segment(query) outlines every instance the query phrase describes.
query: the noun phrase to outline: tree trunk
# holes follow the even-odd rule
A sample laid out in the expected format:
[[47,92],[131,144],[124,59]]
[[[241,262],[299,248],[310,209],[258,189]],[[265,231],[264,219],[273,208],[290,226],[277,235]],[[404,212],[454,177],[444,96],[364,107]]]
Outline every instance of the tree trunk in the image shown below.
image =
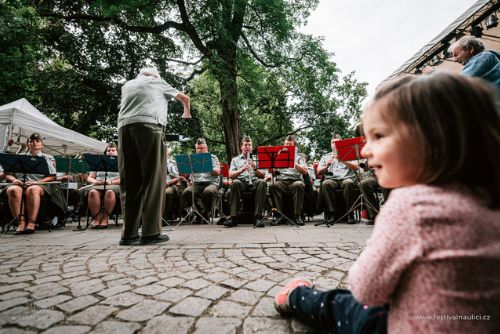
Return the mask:
[[239,154],[240,129],[240,112],[238,104],[238,91],[236,83],[236,75],[232,79],[227,76],[220,81],[222,116],[222,121],[224,132],[226,145],[227,159],[228,162],[235,156]]
[[224,131],[226,147],[227,158],[228,164],[233,157],[239,154],[240,128],[240,111],[238,101],[237,70],[235,42],[227,40],[222,40],[217,50],[218,57],[216,59],[216,76],[219,82],[220,88],[222,115],[222,122]]

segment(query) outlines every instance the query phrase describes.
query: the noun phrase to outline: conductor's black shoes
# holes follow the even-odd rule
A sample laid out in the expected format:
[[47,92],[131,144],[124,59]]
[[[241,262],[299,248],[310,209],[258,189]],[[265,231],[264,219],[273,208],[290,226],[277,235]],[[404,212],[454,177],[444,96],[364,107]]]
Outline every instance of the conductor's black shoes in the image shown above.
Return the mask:
[[138,245],[140,244],[140,238],[138,235],[137,237],[129,239],[126,238],[119,241],[119,245],[129,246]]
[[142,237],[140,240],[140,245],[148,245],[165,242],[169,240],[169,237],[165,234],[159,234],[154,236]]

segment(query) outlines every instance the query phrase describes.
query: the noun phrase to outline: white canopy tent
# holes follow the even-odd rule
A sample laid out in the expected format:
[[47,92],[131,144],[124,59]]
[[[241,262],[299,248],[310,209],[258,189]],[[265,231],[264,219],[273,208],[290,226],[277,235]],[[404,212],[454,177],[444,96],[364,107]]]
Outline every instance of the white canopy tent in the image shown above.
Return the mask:
[[29,136],[35,132],[39,133],[43,139],[44,145],[44,152],[54,156],[73,156],[82,153],[103,153],[106,147],[106,143],[91,138],[69,129],[64,128],[53,121],[43,114],[24,98],[22,98],[13,102],[0,106],[0,151],[16,153],[19,149],[21,144],[25,144]]

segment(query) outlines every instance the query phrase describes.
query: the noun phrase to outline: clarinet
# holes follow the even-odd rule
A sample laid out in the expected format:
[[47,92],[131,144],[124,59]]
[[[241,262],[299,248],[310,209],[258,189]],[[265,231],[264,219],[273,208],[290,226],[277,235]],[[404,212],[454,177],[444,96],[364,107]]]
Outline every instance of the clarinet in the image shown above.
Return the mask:
[[247,156],[247,163],[249,167],[249,169],[247,171],[248,180],[248,184],[250,185],[254,184],[252,182],[251,172],[250,174],[250,169],[252,169],[250,165],[251,157],[251,153],[248,153]]

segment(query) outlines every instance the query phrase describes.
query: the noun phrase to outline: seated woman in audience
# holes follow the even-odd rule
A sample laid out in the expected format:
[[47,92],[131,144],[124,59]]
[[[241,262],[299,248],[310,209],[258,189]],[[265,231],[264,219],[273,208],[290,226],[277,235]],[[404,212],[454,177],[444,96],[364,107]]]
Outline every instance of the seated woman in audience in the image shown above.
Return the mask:
[[[106,229],[108,226],[109,217],[115,207],[117,199],[120,195],[120,178],[118,172],[107,172],[106,182],[105,179],[105,171],[92,171],[87,178],[87,183],[92,186],[83,193],[83,198],[87,197],[88,208],[89,208],[92,216],[91,227],[93,229]],[[118,156],[117,145],[113,143],[109,143],[105,151],[105,155]],[[104,189],[104,184],[106,184],[106,191],[103,195]],[[100,209],[102,205],[103,210]]]
[[[12,184],[6,190],[7,197],[10,209],[13,217],[17,217],[17,228],[14,234],[30,234],[34,233],[42,196],[53,194],[53,189],[50,184],[45,182],[51,182],[55,180],[56,171],[55,160],[52,156],[41,152],[44,146],[41,136],[37,133],[33,133],[27,141],[28,149],[27,155],[44,157],[47,162],[49,173],[48,175],[34,174],[26,174],[25,178],[17,174],[6,174],[6,180]],[[25,202],[21,213],[21,203],[23,195],[23,189],[25,192]]]

